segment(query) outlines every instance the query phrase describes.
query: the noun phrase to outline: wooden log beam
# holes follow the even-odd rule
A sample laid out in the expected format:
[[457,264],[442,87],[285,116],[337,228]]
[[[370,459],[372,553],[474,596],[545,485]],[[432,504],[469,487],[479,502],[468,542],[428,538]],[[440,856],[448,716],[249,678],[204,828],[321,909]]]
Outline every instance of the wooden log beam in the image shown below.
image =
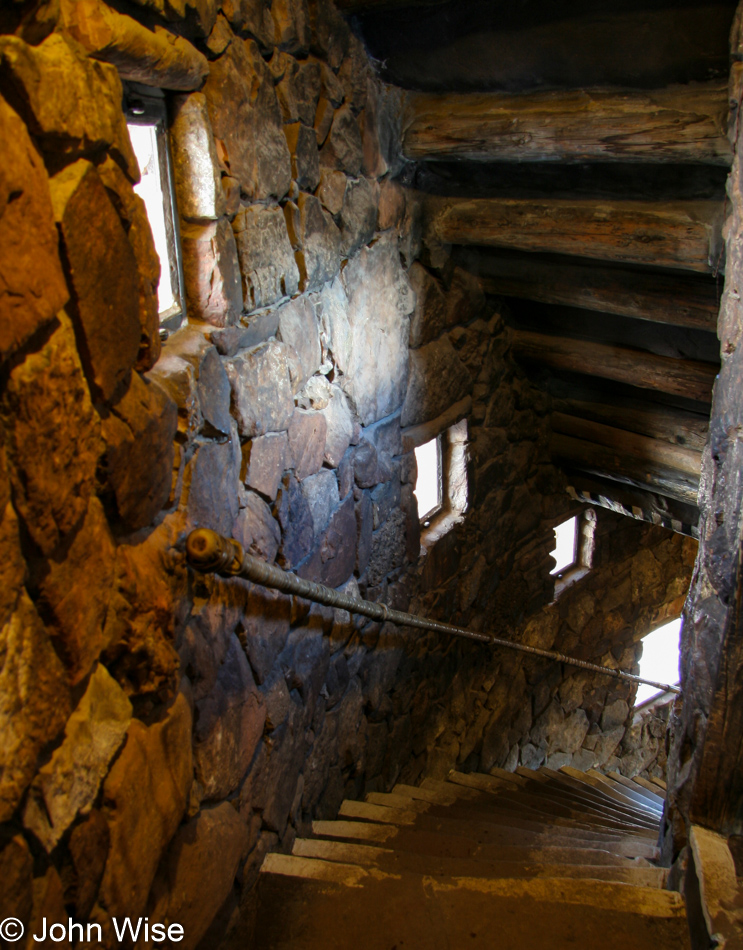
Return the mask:
[[700,415],[670,407],[655,405],[639,408],[616,404],[591,402],[574,399],[555,399],[553,403],[554,408],[560,413],[618,428],[676,445],[701,453],[707,440],[708,420]]
[[335,0],[335,5],[343,14],[361,14],[390,9],[420,6],[436,6],[449,2],[449,0]]
[[523,358],[534,360],[557,369],[590,375],[626,383],[640,388],[660,391],[707,403],[711,403],[712,389],[717,371],[716,364],[671,358],[620,347],[517,330],[513,332],[512,342],[515,353]]
[[646,202],[585,199],[536,200],[522,199],[458,199],[430,197],[426,205],[428,243],[493,246],[533,252],[555,253],[615,262],[681,269],[711,274],[721,266],[721,230],[723,218],[723,203],[715,201]]
[[650,487],[655,491],[688,504],[697,505],[698,481],[695,477],[655,462],[651,463],[646,460],[616,449],[558,433],[553,433],[550,443],[552,455],[557,459],[564,460],[573,466],[596,475],[626,482],[637,487]]
[[673,470],[698,480],[701,472],[701,453],[678,445],[586,419],[553,411],[551,418],[553,432],[559,433],[606,447],[635,459],[640,463]]
[[647,321],[715,332],[719,305],[717,289],[711,281],[684,274],[670,275],[637,270],[597,266],[580,262],[557,263],[532,258],[528,255],[500,257],[490,254],[479,255],[475,266],[487,293],[619,315]]
[[641,488],[604,477],[599,477],[568,468],[566,472],[568,483],[568,494],[573,498],[582,502],[605,508],[635,519],[649,522],[698,539],[699,512],[697,507],[655,492],[646,486]]
[[411,160],[449,160],[527,162],[585,162],[702,163],[729,166],[733,157],[727,137],[728,97],[726,84],[712,83],[689,86],[673,86],[656,91],[595,89],[520,93],[446,94],[415,93],[408,97],[402,153]]

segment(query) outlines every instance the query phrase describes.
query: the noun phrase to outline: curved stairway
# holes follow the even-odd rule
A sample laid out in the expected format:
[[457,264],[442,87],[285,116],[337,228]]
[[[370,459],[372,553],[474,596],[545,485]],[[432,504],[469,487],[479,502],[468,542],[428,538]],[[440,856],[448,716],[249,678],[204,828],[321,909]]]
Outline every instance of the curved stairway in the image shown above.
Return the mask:
[[656,843],[663,802],[660,791],[616,775],[542,768],[536,771],[520,768],[516,773],[466,774],[451,772],[447,782],[425,779],[419,787],[396,785],[391,794],[370,793],[364,802],[344,800],[337,821],[314,821],[312,838],[297,839],[291,855],[268,854],[258,882],[254,945],[266,950],[445,950],[492,948],[531,950],[683,950],[689,946],[684,902],[680,894],[665,890],[667,872],[652,863],[659,857]]

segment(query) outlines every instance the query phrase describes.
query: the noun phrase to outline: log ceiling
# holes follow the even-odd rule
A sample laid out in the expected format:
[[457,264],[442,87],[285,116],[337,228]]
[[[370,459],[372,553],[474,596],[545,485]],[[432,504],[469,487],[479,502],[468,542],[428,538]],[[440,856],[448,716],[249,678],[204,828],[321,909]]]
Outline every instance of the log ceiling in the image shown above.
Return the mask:
[[705,163],[729,166],[732,154],[726,135],[728,105],[726,84],[708,83],[693,87],[677,86],[655,91],[616,91],[605,89],[580,89],[512,94],[410,94],[404,123],[403,154],[411,160],[461,159],[471,161],[544,162],[571,162],[610,161],[655,163]]
[[422,194],[424,261],[443,274],[449,260],[477,275],[510,324],[514,351],[530,380],[550,393],[553,408],[551,452],[575,497],[693,535],[697,520],[696,502],[713,385],[720,361],[716,330],[724,266],[722,232],[725,210],[725,182],[732,156],[728,138],[728,38],[736,4],[654,0],[522,0],[508,5],[476,0],[425,4],[392,0],[340,0],[380,65],[384,78],[404,88],[401,169],[403,181]]

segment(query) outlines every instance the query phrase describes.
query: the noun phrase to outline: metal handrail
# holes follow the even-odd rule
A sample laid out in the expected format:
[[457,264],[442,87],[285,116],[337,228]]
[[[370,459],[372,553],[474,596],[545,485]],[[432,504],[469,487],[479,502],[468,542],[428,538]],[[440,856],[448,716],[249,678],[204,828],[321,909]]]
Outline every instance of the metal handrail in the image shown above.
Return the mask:
[[464,637],[475,641],[553,660],[615,678],[650,685],[662,691],[681,693],[679,687],[650,680],[619,670],[614,670],[555,652],[548,651],[390,608],[384,604],[355,598],[325,586],[301,578],[247,554],[238,542],[209,529],[199,528],[189,534],[186,544],[187,559],[191,567],[202,573],[215,573],[226,577],[239,576],[260,585],[353,613],[369,617],[374,620]]

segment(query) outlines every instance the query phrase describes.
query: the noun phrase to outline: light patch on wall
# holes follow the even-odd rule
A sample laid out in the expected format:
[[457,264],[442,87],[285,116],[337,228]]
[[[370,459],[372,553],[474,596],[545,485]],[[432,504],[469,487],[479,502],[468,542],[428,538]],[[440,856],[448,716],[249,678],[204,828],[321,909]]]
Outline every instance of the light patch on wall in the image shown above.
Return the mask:
[[442,502],[441,493],[441,452],[438,437],[416,448],[415,453],[418,475],[414,492],[417,502],[421,522],[426,519],[440,507]]
[[555,566],[549,573],[553,575],[560,574],[575,563],[577,559],[577,540],[578,530],[577,517],[575,516],[555,527],[554,531],[555,537],[555,546],[550,553],[556,562]]
[[156,126],[130,123],[128,126],[131,142],[138,161],[141,173],[141,182],[134,186],[134,190],[144,201],[153,236],[155,247],[161,263],[161,270],[158,290],[159,310],[161,314],[169,310],[177,304],[171,280],[171,270],[173,266],[165,219],[165,198],[161,176]]
[[[679,648],[681,624],[681,617],[658,628],[642,639],[643,654],[639,664],[639,675],[644,678],[675,686],[679,681]],[[660,694],[660,691],[649,685],[641,684],[638,688],[635,704],[638,705]]]

